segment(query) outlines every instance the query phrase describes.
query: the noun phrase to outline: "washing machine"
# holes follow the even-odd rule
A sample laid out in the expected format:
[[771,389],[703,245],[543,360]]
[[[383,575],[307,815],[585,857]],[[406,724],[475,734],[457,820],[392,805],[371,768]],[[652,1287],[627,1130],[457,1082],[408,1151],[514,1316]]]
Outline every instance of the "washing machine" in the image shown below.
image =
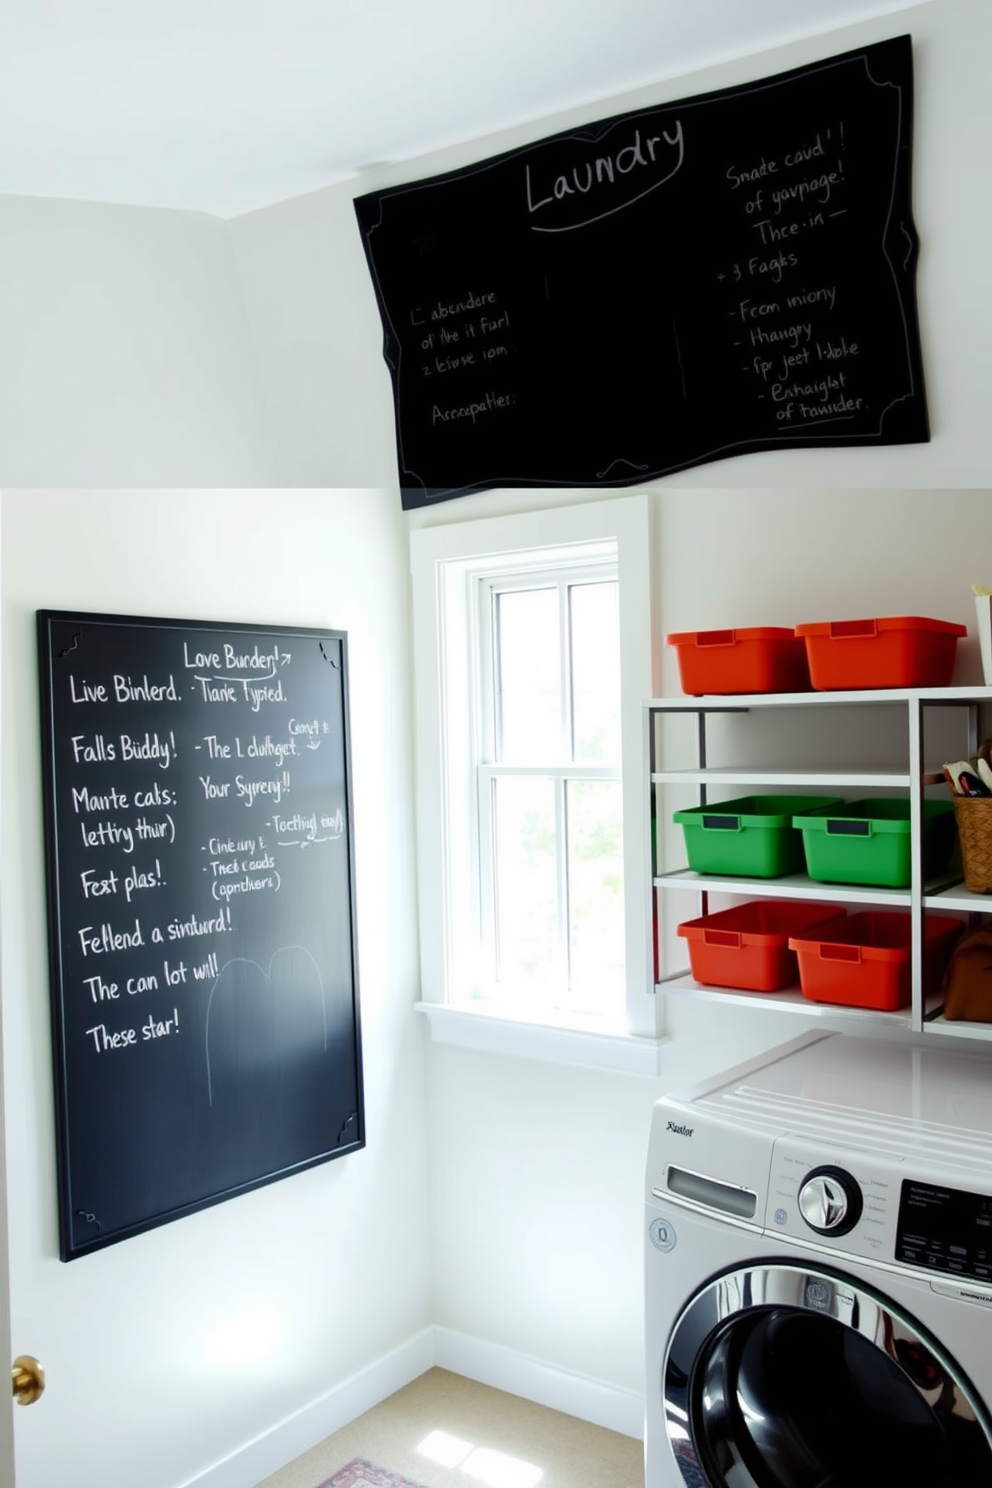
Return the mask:
[[813,1032],[680,1094],[663,1097],[652,1110],[646,1189],[646,1488],[992,1488],[992,1053],[836,1034]]

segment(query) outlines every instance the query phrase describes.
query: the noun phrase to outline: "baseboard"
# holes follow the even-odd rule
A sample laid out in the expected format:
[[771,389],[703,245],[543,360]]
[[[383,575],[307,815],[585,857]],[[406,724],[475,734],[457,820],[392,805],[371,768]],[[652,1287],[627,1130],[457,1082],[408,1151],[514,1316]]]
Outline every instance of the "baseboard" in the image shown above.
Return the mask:
[[441,1327],[434,1327],[435,1364],[455,1373],[637,1439],[644,1437],[644,1400],[642,1395],[559,1367],[497,1344]]
[[185,1483],[180,1488],[250,1488],[435,1366],[637,1439],[643,1436],[644,1401],[641,1395],[556,1366],[511,1349],[445,1328],[430,1326],[312,1402]]
[[185,1483],[181,1488],[250,1488],[427,1371],[435,1364],[434,1331],[430,1326],[312,1402]]

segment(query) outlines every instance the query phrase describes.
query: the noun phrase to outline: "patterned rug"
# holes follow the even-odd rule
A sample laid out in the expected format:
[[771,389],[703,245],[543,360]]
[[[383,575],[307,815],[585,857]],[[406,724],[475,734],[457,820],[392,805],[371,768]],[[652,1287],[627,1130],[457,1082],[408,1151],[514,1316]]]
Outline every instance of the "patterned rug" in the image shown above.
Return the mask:
[[319,1485],[319,1488],[422,1488],[422,1486],[399,1474],[380,1467],[364,1459],[356,1458],[342,1467],[329,1478]]

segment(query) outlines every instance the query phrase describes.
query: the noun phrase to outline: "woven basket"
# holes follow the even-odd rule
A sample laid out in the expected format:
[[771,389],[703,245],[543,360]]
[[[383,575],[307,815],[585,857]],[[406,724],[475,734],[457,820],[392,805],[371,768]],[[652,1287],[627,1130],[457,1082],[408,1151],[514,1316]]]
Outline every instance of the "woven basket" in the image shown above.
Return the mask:
[[954,806],[960,842],[966,890],[977,893],[992,893],[992,797],[954,797]]

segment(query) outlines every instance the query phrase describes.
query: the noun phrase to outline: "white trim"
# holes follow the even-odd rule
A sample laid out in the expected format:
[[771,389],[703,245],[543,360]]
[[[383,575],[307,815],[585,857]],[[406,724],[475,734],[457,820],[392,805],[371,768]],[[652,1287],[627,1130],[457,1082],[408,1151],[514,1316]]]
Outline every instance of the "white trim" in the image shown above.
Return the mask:
[[414,1008],[428,1017],[432,1041],[452,1046],[514,1056],[656,1077],[662,1073],[662,1050],[668,1039],[639,1037],[623,1033],[605,1033],[592,1028],[553,1025],[546,1022],[532,1022],[508,1018],[485,1008],[456,1007],[419,1001]]
[[644,1427],[644,1398],[642,1394],[564,1369],[506,1347],[438,1326],[435,1331],[436,1365],[457,1374],[636,1439],[642,1439]]
[[557,765],[531,765],[497,764],[483,763],[478,766],[479,774],[486,780],[513,777],[538,777],[562,782],[579,781],[619,780],[622,776],[619,767],[591,765],[581,763]]
[[425,1329],[278,1424],[182,1484],[179,1488],[245,1488],[270,1476],[435,1366],[622,1434],[640,1439],[643,1435],[644,1399],[641,1394],[556,1366],[504,1346],[434,1325]]
[[436,1362],[435,1329],[429,1326],[417,1334],[246,1444],[184,1483],[180,1488],[243,1488],[262,1481],[433,1367]]
[[616,542],[620,582],[622,757],[626,917],[627,1031],[643,1040],[655,1040],[662,1030],[662,1000],[654,995],[651,926],[644,924],[642,885],[651,886],[644,827],[648,806],[642,759],[641,701],[652,686],[657,637],[652,631],[651,536],[652,507],[649,492],[582,504],[412,530],[411,535],[417,758],[417,827],[422,996],[431,1004],[458,1003],[457,990],[472,987],[475,968],[457,964],[458,938],[450,930],[475,913],[479,886],[470,854],[454,856],[458,835],[448,831],[449,800],[470,799],[469,787],[463,779],[455,780],[450,798],[444,779],[460,766],[449,756],[444,720],[456,709],[471,717],[472,700],[451,693],[459,690],[459,657],[446,676],[439,661],[442,638],[465,628],[450,622],[455,609],[465,613],[466,574],[483,566],[491,573],[503,557],[505,567],[519,569],[521,553],[536,554],[535,563],[567,548],[576,556],[597,544]]

